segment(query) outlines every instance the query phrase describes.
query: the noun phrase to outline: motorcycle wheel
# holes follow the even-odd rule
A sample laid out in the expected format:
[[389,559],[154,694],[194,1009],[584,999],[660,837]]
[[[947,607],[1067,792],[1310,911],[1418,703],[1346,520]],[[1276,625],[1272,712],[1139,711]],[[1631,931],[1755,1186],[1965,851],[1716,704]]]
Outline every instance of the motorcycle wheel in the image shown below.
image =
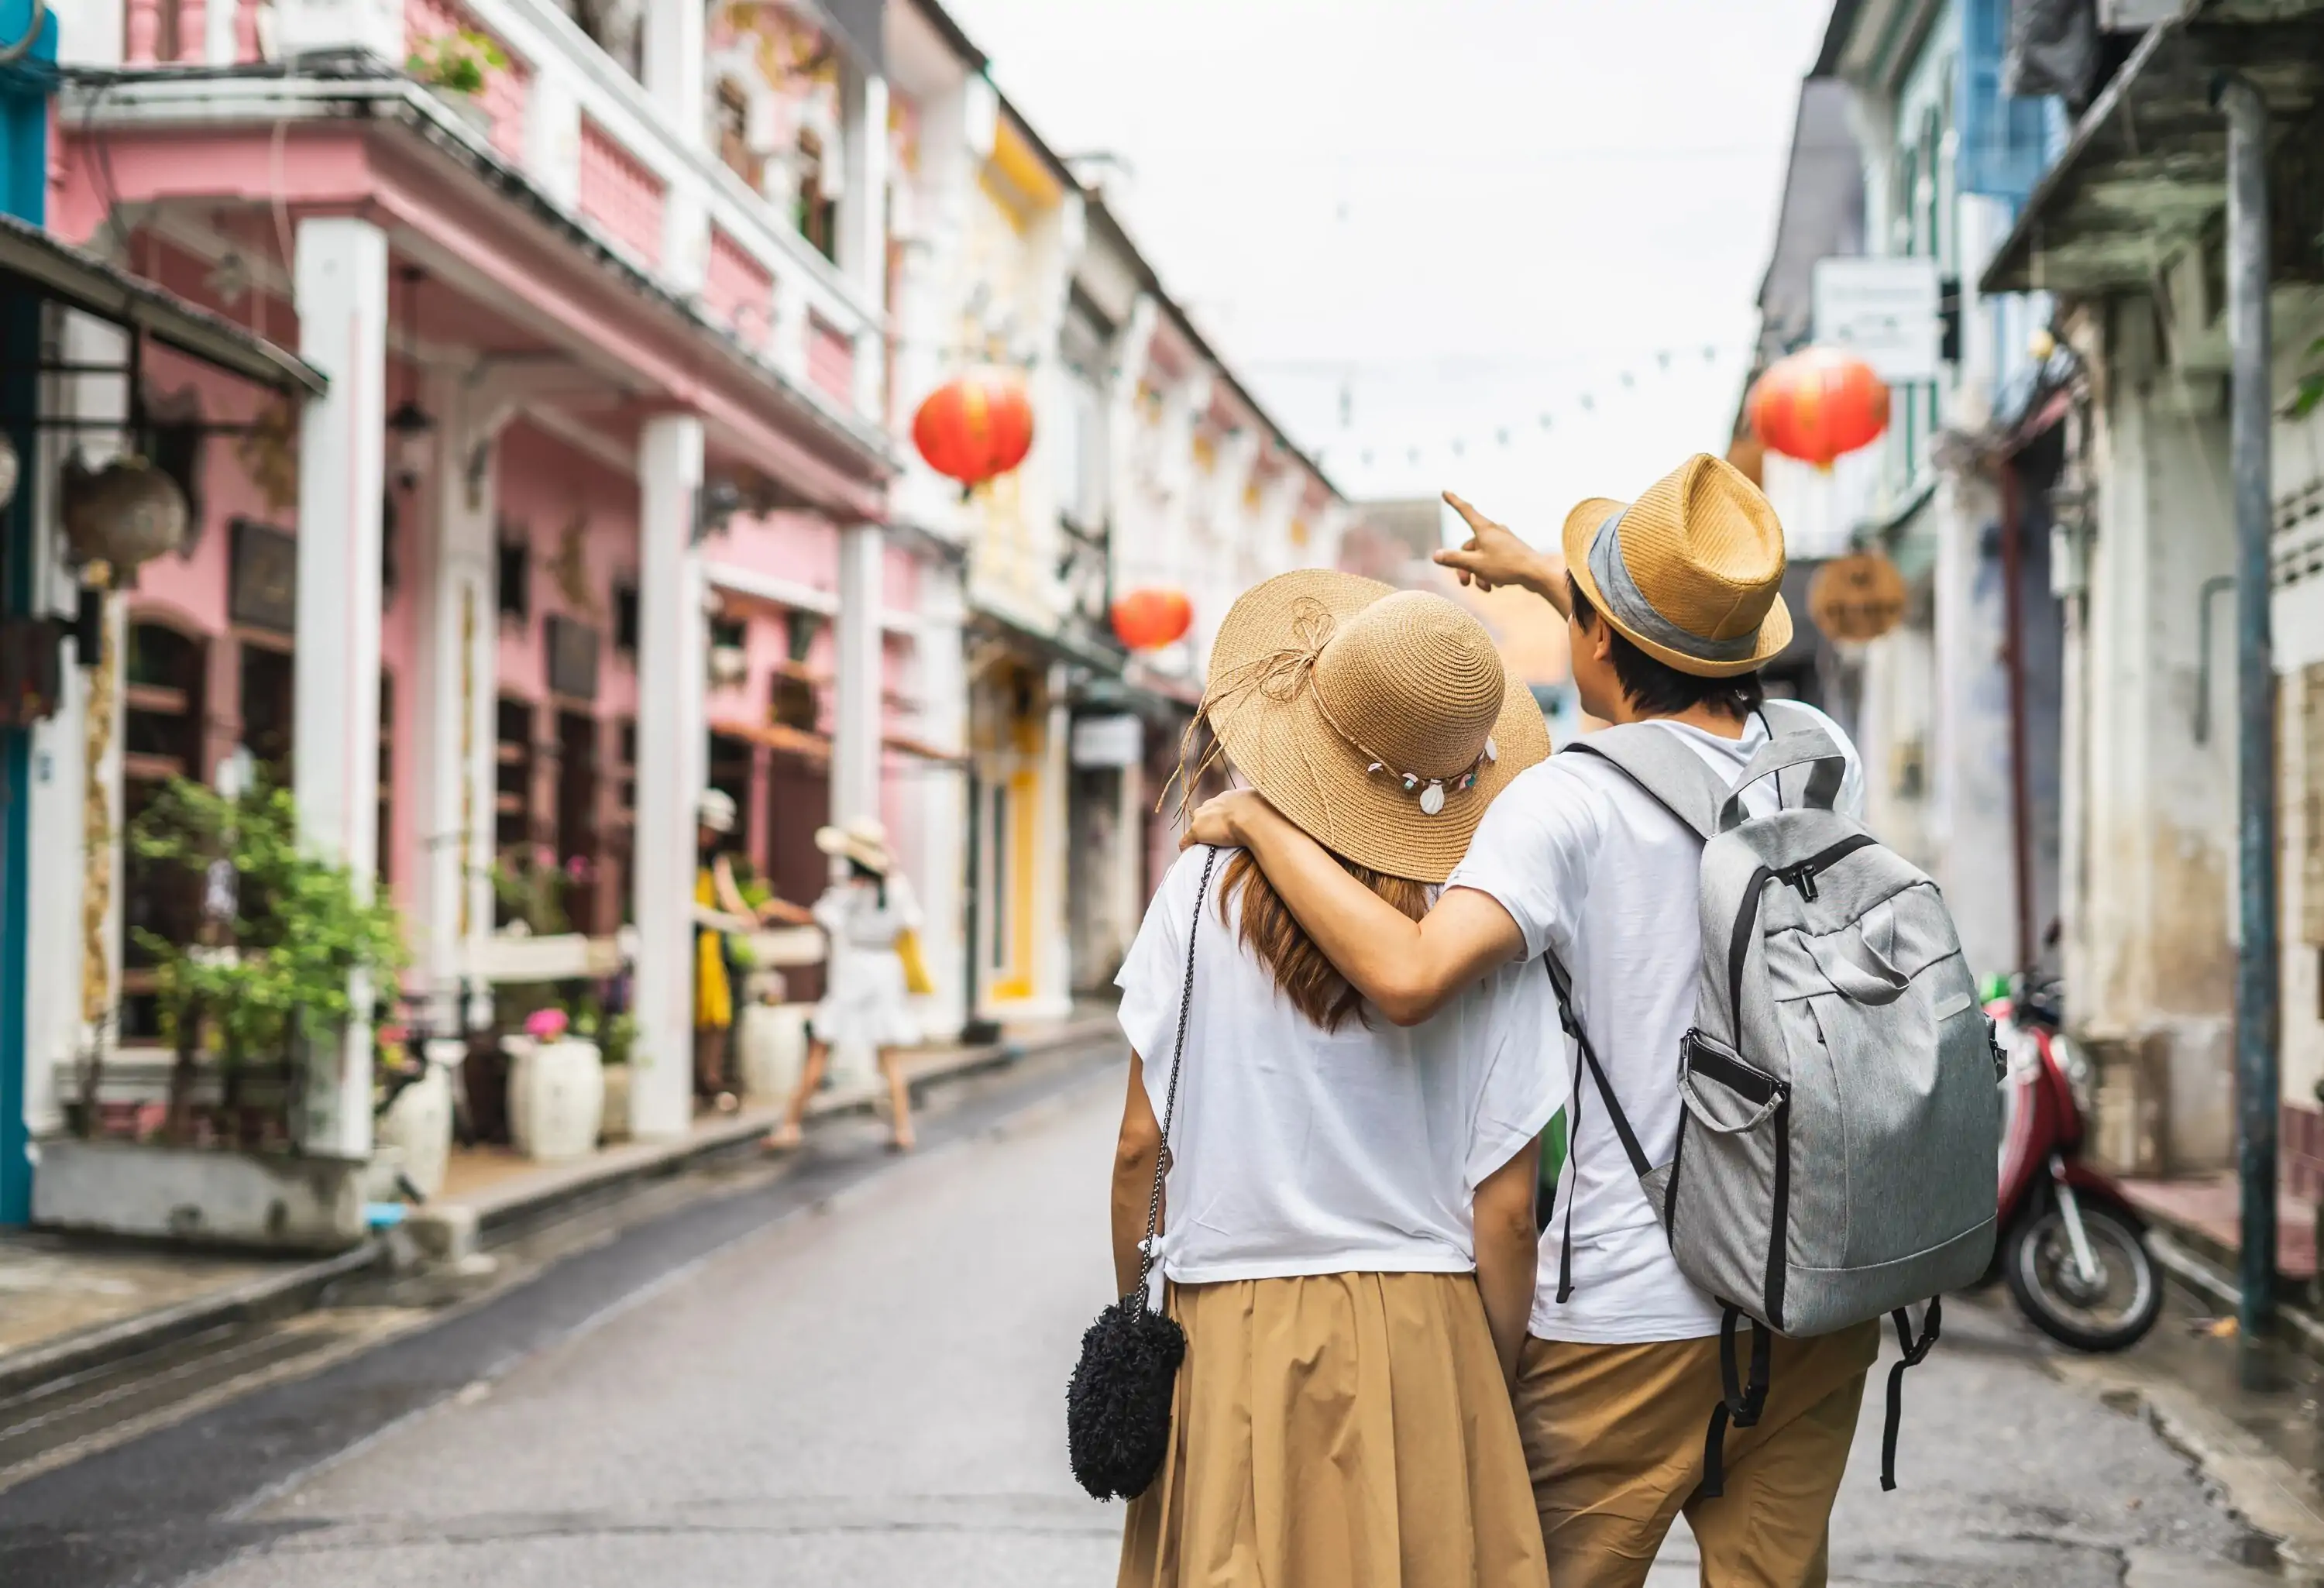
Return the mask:
[[2080,1351],[2104,1353],[2124,1350],[2145,1336],[2160,1316],[2163,1296],[2160,1274],[2135,1226],[2119,1211],[2086,1198],[2080,1203],[2082,1224],[2099,1271],[2096,1284],[2085,1285],[2078,1273],[2064,1219],[2053,1200],[2019,1220],[2006,1238],[2002,1266],[2011,1293],[2029,1321],[2052,1338]]

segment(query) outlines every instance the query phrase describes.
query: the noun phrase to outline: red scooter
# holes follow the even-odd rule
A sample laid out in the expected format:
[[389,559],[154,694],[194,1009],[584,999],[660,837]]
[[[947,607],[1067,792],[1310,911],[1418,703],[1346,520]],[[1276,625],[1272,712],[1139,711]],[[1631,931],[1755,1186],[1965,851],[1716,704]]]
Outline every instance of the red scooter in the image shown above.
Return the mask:
[[2159,1270],[2144,1242],[2144,1223],[2113,1177],[2080,1159],[2087,1120],[2092,1113],[2090,1066],[2062,1031],[2060,985],[2019,977],[2010,993],[1986,1004],[2009,1066],[2005,1080],[1997,1263],[2015,1299],[2034,1326],[2065,1344],[2090,1352],[2121,1351],[2143,1338],[2158,1321],[2163,1297]]

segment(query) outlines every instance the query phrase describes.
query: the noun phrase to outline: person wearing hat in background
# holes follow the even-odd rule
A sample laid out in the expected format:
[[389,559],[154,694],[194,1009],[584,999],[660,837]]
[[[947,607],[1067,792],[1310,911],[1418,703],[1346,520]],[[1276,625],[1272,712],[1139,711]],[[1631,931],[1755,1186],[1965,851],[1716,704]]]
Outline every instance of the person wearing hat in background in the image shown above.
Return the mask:
[[734,1016],[733,979],[725,943],[730,933],[748,933],[769,919],[804,925],[813,919],[805,909],[775,897],[756,909],[744,900],[734,873],[733,859],[737,811],[733,798],[715,788],[703,793],[697,809],[697,872],[695,890],[696,960],[694,1013],[696,1097],[726,1113],[739,1106],[726,1072],[730,1038]]
[[812,1014],[810,1052],[783,1120],[764,1140],[768,1149],[780,1150],[799,1145],[807,1106],[821,1085],[834,1044],[860,1043],[873,1047],[888,1088],[892,1150],[908,1151],[915,1145],[908,1078],[902,1071],[902,1050],[924,1040],[909,1001],[912,989],[899,945],[922,926],[922,913],[909,882],[894,866],[883,825],[863,817],[818,829],[815,842],[824,854],[844,862],[846,877],[832,883],[812,909],[813,919],[828,935],[829,956],[827,990]]
[[[1566,1094],[1550,989],[1515,964],[1471,978],[1425,1023],[1406,1030],[1380,1018],[1326,961],[1247,855],[1187,850],[1163,880],[1118,979],[1131,1066],[1111,1189],[1119,1289],[1135,1287],[1185,1011],[1161,1223],[1159,1279],[1186,1339],[1164,1468],[1129,1510],[1119,1579],[1125,1588],[1231,1582],[1281,1588],[1544,1588],[1543,1549],[1509,1393],[1533,1291],[1537,1137]],[[1544,717],[1477,619],[1443,597],[1329,570],[1299,570],[1260,583],[1235,603],[1215,636],[1202,713],[1229,764],[1303,830],[1349,890],[1409,927],[1460,857],[1488,804],[1550,748]]]
[[[1561,1588],[1637,1588],[1682,1510],[1700,1545],[1703,1582],[1803,1588],[1826,1582],[1828,1523],[1878,1337],[1872,1324],[1812,1339],[1775,1339],[1774,1383],[1758,1425],[1726,1433],[1723,1494],[1696,1496],[1705,1461],[1703,1409],[1721,1398],[1719,1304],[1684,1279],[1626,1155],[1587,1109],[1559,1197],[1572,1242],[1572,1290],[1559,1297],[1559,1242],[1545,1241],[1517,1395],[1553,1581]],[[1572,976],[1573,1005],[1650,1163],[1670,1161],[1678,1129],[1677,1054],[1693,1013],[1702,948],[1698,923],[1699,837],[1608,761],[1567,753],[1521,774],[1487,813],[1434,909],[1415,922],[1356,884],[1265,791],[1223,794],[1197,811],[1189,841],[1244,845],[1340,973],[1396,1020],[1424,1020],[1482,976],[1554,951]],[[1563,567],[1448,494],[1475,532],[1464,547],[1436,555],[1467,581],[1531,588],[1567,616],[1573,680],[1586,713],[1609,723],[1658,723],[1730,783],[1770,735],[1757,669],[1789,642],[1793,623],[1779,593],[1785,560],[1780,523],[1760,491],[1725,461],[1698,454],[1629,503],[1584,500],[1565,521]],[[1848,754],[1838,808],[1859,816],[1864,785],[1860,758],[1835,723],[1818,723]],[[1768,779],[1744,796],[1756,813],[1772,809],[1778,795]]]

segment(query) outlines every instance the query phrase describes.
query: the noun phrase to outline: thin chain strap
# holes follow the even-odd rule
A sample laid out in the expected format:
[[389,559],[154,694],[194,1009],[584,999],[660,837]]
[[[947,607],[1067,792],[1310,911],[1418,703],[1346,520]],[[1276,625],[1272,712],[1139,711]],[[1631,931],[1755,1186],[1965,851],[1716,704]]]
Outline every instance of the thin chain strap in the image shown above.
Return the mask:
[[1138,1279],[1129,1296],[1140,1296],[1145,1292],[1155,1260],[1154,1250],[1166,1175],[1171,1160],[1168,1143],[1191,1007],[1196,940],[1204,900],[1218,852],[1214,846],[1208,851],[1189,930],[1182,998],[1156,1168]]

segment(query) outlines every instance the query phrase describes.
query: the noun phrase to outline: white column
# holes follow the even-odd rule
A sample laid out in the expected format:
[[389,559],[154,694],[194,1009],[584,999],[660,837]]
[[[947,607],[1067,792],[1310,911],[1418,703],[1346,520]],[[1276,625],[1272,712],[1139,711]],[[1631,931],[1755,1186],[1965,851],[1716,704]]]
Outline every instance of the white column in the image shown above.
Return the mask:
[[692,931],[696,818],[706,754],[704,707],[706,632],[700,559],[692,545],[696,494],[703,475],[704,431],[698,417],[661,413],[645,422],[641,439],[640,697],[650,706],[639,713],[632,908],[639,945],[632,987],[641,1061],[632,1071],[632,1129],[641,1138],[676,1136],[687,1129],[691,1119]]
[[[423,526],[415,657],[421,872],[417,896],[419,961],[432,992],[447,1001],[456,992],[470,944],[491,929],[489,872],[493,829],[493,762],[498,623],[493,588],[496,482],[489,448],[495,416],[484,411],[468,382],[447,378],[430,382],[426,401],[441,425],[429,523]],[[455,1012],[447,1001],[438,1018]]]
[[851,61],[843,66],[845,190],[841,201],[838,264],[856,283],[871,318],[854,337],[853,404],[858,413],[876,420],[883,415],[886,400],[885,317],[888,268],[887,234],[890,134],[888,90],[885,78],[864,73]]
[[838,613],[835,626],[835,705],[831,769],[831,807],[835,822],[878,815],[883,661],[881,624],[884,540],[878,523],[847,525],[841,532]]
[[[367,891],[375,872],[382,588],[381,560],[388,248],[384,233],[368,219],[320,217],[298,223],[294,291],[300,322],[300,352],[330,381],[327,393],[305,406],[300,436],[293,782],[305,840],[318,852],[347,863]],[[369,1029],[359,1020],[346,1035],[337,1071],[314,1055],[303,1139],[306,1150],[326,1156],[365,1158],[371,1146]]]
[[[964,768],[931,768],[918,776],[920,872],[911,879],[922,900],[927,923],[922,934],[923,956],[937,990],[927,1011],[929,1024],[940,1031],[956,1031],[967,1014],[967,992],[961,983],[964,969],[964,876],[967,810]],[[960,565],[947,559],[924,559],[919,569],[918,679],[922,706],[921,731],[931,744],[959,755],[966,752],[968,711],[963,633],[965,612]]]
[[852,60],[843,60],[841,73],[844,185],[840,205],[837,264],[859,287],[874,311],[883,307],[886,274],[886,196],[889,160],[889,106],[886,79],[862,71]]
[[684,140],[696,144],[706,140],[707,114],[704,74],[706,53],[704,5],[680,3],[647,5],[643,24],[643,70],[646,88]]

